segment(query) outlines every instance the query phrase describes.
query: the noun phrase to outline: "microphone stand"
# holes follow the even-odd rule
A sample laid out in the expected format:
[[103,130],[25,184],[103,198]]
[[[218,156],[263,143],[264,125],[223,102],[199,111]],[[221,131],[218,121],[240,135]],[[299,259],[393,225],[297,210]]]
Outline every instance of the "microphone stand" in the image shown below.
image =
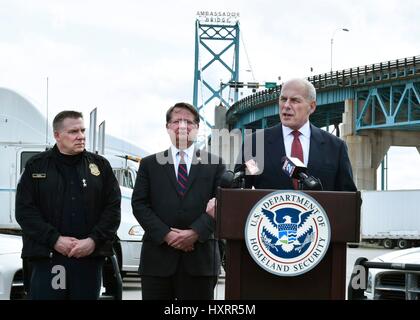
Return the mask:
[[245,189],[245,176],[243,176],[242,178],[241,176],[240,183],[240,189]]
[[299,178],[298,181],[298,190],[302,191],[303,189],[303,182],[302,178]]
[[[298,190],[312,190],[314,191],[319,190],[317,191],[322,191],[323,189],[321,181],[317,178],[311,177],[313,176],[309,176],[305,175],[307,176],[299,176],[298,181]],[[304,185],[306,188],[304,189]]]

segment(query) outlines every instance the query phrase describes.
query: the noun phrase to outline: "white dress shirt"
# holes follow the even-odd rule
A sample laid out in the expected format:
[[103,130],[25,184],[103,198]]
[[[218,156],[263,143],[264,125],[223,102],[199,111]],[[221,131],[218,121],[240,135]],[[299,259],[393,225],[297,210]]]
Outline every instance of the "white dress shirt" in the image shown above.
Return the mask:
[[[191,146],[186,149],[182,150],[184,153],[184,160],[186,164],[188,173],[190,172],[190,169],[194,152],[194,144],[191,145]],[[171,145],[170,150],[171,148],[172,159],[174,159],[174,166],[176,178],[178,175],[178,169],[179,163],[181,159],[179,152],[180,150],[173,145]]]
[[[306,166],[308,165],[308,161],[310,144],[310,134],[311,136],[310,127],[310,123],[308,120],[298,131],[301,133],[299,137],[302,146],[303,152],[304,161],[303,162]],[[282,124],[282,128],[284,143],[286,154],[289,158],[291,155],[291,148],[294,137],[292,133],[294,130],[290,128],[283,125]]]

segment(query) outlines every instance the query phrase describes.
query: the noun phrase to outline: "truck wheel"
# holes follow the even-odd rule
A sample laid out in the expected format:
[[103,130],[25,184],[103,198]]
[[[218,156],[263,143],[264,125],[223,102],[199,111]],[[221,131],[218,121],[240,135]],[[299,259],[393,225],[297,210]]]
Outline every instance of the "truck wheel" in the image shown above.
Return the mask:
[[350,248],[358,248],[359,246],[359,244],[357,243],[349,243],[346,245]]
[[393,249],[395,246],[394,240],[390,239],[385,239],[384,241],[383,239],[383,244],[384,248],[389,249]]
[[400,249],[405,249],[409,247],[409,243],[408,240],[404,239],[399,239],[397,244]]

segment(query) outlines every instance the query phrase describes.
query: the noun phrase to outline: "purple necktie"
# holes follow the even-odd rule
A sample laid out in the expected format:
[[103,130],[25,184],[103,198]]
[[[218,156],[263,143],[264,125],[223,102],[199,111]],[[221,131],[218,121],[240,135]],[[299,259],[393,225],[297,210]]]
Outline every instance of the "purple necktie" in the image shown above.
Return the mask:
[[187,166],[185,162],[184,157],[185,153],[182,151],[179,152],[180,160],[178,167],[178,173],[177,177],[178,187],[178,193],[182,196],[186,195],[185,194],[188,180],[188,175]]

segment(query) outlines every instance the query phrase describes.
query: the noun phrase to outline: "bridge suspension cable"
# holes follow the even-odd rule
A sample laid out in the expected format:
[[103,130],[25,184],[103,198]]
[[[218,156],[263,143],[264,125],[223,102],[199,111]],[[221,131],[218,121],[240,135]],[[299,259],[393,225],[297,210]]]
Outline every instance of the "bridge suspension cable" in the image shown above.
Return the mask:
[[244,50],[245,54],[249,68],[250,71],[252,76],[252,79],[255,83],[256,79],[253,68],[252,67],[248,53],[245,43],[243,35],[243,30],[241,34],[240,33],[240,37]]

